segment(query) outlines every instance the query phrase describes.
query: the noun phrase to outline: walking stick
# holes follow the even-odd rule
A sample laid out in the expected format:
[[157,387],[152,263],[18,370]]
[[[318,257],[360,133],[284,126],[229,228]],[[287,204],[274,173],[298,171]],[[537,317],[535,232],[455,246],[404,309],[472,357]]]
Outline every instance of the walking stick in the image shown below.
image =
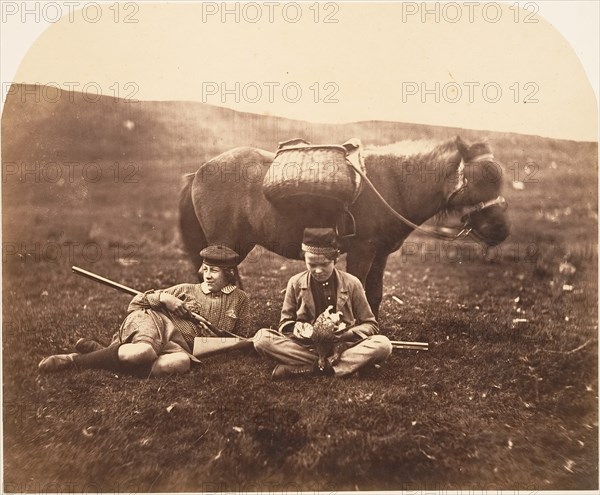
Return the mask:
[[418,342],[396,341],[391,341],[392,347],[396,349],[420,350],[427,351],[429,350],[428,343],[426,342]]
[[[429,351],[428,342],[421,342],[399,341],[390,341],[394,349],[399,349],[417,350]],[[354,330],[355,334],[363,338],[368,336],[362,332],[358,330]]]

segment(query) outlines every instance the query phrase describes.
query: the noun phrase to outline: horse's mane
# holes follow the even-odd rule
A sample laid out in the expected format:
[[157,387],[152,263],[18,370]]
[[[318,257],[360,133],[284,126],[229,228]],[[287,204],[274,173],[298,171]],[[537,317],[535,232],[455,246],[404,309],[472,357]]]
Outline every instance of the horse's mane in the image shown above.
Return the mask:
[[443,156],[453,154],[457,152],[456,140],[452,139],[444,141],[437,141],[430,139],[423,139],[419,140],[404,140],[389,144],[380,146],[371,145],[365,147],[364,152],[365,159],[371,156],[392,156],[404,158],[431,155],[429,159],[439,159]]
[[[367,146],[364,151],[365,160],[367,163],[372,160],[379,162],[381,158],[387,157],[417,164],[424,162],[428,162],[432,164],[444,165],[457,156],[458,149],[456,139],[451,139],[444,141],[438,141],[430,139],[423,139],[421,140],[403,140],[391,144],[380,146]],[[439,212],[433,217],[433,221],[438,223],[443,221],[456,210],[445,204]]]

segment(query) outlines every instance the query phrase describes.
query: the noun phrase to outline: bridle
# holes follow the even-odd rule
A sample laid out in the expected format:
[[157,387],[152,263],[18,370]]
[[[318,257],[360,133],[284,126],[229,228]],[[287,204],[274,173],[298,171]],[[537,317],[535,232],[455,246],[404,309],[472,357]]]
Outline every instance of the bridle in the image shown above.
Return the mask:
[[470,221],[470,216],[474,213],[479,212],[490,207],[495,206],[499,206],[505,211],[508,205],[507,202],[503,196],[499,196],[491,200],[485,202],[481,202],[473,206],[466,207],[461,217],[461,222]]
[[483,240],[477,233],[472,226],[472,222],[471,215],[474,213],[480,212],[490,207],[497,206],[505,210],[508,206],[507,202],[503,196],[499,196],[485,202],[481,202],[473,206],[468,207],[464,210],[460,220],[462,225],[458,233],[453,236],[449,236],[451,240],[463,239],[470,235],[479,241]]
[[[446,227],[430,228],[422,227],[412,222],[395,210],[383,197],[365,174],[357,167],[352,164],[349,165],[358,173],[379,199],[390,214],[414,230],[433,237],[443,240],[451,241],[462,240],[471,235],[478,241],[482,240],[473,227],[471,215],[482,211],[488,208],[497,206],[506,209],[508,205],[504,197],[500,196],[490,200],[466,207],[462,214],[461,218],[462,226],[456,229]],[[468,182],[467,178],[463,177],[460,186],[449,195],[446,204],[450,204],[453,199],[465,193]],[[466,163],[471,164],[486,161],[498,164],[495,160],[492,153],[487,153],[478,156]],[[463,170],[465,165],[465,161],[461,158],[458,170]]]

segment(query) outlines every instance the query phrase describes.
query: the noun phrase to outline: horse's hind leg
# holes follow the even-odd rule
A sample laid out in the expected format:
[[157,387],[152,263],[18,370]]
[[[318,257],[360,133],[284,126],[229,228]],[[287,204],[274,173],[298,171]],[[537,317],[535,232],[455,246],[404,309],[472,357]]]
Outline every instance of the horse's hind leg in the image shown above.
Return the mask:
[[199,269],[202,263],[202,259],[199,254],[201,250],[208,245],[206,236],[198,220],[194,207],[191,190],[193,179],[193,174],[185,177],[184,185],[181,191],[179,207],[180,215],[179,219],[181,236],[186,250],[191,259],[196,270]]
[[[240,243],[234,243],[232,248],[238,253],[239,257],[239,264],[247,257],[250,252],[254,248],[254,244],[249,244],[243,245]],[[237,281],[237,285],[239,289],[243,290],[244,288],[243,282],[237,265],[234,270],[235,276]]]
[[234,270],[234,273],[237,281],[237,285],[239,289],[243,290],[243,282],[240,275],[238,267],[236,266]]
[[208,246],[204,233],[200,229],[190,235],[191,241],[193,247],[188,247],[188,243],[186,242],[188,253],[196,270],[199,270],[202,264],[203,260],[199,253],[203,249]]

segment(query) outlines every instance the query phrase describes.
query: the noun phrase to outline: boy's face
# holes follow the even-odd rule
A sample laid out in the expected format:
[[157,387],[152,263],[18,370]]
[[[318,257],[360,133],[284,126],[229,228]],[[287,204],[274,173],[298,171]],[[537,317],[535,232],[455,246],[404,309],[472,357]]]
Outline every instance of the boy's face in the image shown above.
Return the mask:
[[305,255],[305,260],[307,268],[314,279],[319,282],[325,282],[332,275],[335,265],[335,261],[329,259],[323,255],[319,255],[306,252]]
[[202,274],[207,286],[210,291],[214,293],[218,292],[227,285],[227,279],[224,272],[222,268],[214,266],[203,264],[200,270]]

